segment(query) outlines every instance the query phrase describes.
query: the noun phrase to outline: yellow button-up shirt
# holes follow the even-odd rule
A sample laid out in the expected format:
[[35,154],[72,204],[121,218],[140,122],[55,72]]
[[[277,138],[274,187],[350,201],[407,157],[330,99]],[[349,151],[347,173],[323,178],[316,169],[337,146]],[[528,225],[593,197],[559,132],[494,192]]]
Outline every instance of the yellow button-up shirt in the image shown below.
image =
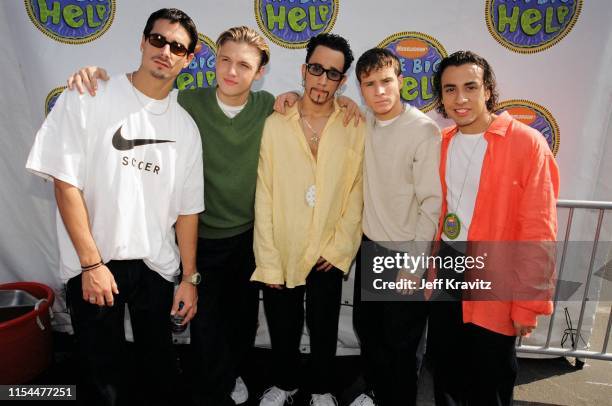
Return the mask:
[[[283,284],[290,288],[305,284],[306,278],[320,256],[347,274],[361,240],[361,222],[363,205],[362,168],[365,128],[363,124],[344,127],[342,123],[344,112],[336,105],[322,133],[316,160],[311,153],[299,121],[297,104],[285,115],[274,113],[266,120],[261,143],[256,195],[254,249],[257,268],[250,279],[270,284]],[[305,196],[313,184],[315,191],[314,203]]]

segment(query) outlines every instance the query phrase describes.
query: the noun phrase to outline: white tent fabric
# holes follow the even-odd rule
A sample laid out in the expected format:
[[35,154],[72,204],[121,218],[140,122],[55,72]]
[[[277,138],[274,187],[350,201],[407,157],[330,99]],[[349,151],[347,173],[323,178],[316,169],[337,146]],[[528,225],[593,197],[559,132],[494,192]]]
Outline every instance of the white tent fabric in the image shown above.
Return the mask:
[[[101,65],[113,74],[130,71],[138,67],[140,55],[138,48],[144,23],[151,12],[162,7],[179,7],[191,15],[203,36],[214,39],[227,27],[246,24],[262,31],[270,21],[281,34],[271,45],[271,61],[264,78],[254,86],[276,94],[300,87],[300,69],[306,51],[294,43],[309,32],[327,28],[349,39],[356,57],[397,33],[418,33],[405,38],[430,38],[448,53],[461,49],[471,49],[487,58],[495,69],[501,100],[527,100],[544,107],[558,124],[560,139],[557,156],[561,172],[561,197],[567,199],[612,200],[612,123],[612,24],[612,3],[606,1],[482,0],[467,1],[443,0],[432,2],[413,0],[389,0],[382,2],[335,0],[237,0],[215,1],[186,0],[137,2],[122,0],[24,0],[0,2],[1,68],[4,77],[1,82],[0,165],[1,198],[0,213],[0,283],[19,280],[36,280],[50,285],[60,294],[54,310],[65,312],[57,270],[58,256],[55,232],[55,208],[51,185],[27,173],[24,164],[36,131],[44,119],[46,98],[52,90],[64,84],[67,76],[83,65]],[[545,49],[523,53],[513,51],[489,30],[487,20],[498,21],[503,9],[509,16],[516,11],[519,31],[533,29],[538,33],[518,38],[527,44],[549,36],[555,39],[543,43]],[[356,346],[350,323],[350,306],[343,309],[341,339],[349,346]],[[352,70],[344,94],[360,102],[358,84]],[[284,29],[265,11],[266,7],[279,15],[284,6]],[[56,328],[63,329],[69,321],[65,313],[56,319]],[[418,51],[419,41],[405,42],[407,52]],[[349,305],[352,300],[352,286],[346,285],[344,299]],[[433,111],[429,115],[443,125],[449,124]],[[99,34],[79,40],[89,30]],[[46,7],[46,30],[40,10]],[[574,10],[575,18],[569,22],[568,11]],[[256,10],[264,10],[261,18]]]

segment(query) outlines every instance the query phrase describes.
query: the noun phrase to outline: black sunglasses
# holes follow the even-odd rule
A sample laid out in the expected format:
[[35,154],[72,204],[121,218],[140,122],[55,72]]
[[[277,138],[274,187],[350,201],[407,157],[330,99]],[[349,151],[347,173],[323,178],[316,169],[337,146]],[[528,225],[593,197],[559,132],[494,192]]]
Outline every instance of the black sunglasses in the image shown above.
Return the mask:
[[182,44],[175,41],[171,42],[167,41],[165,37],[160,34],[156,33],[151,33],[146,37],[151,45],[157,48],[163,48],[167,43],[170,47],[170,52],[178,56],[184,56],[188,53],[188,49]]
[[337,70],[332,68],[330,69],[325,69],[319,64],[313,63],[315,64],[306,64],[307,70],[309,73],[315,76],[321,76],[324,72],[328,79],[334,81],[339,81],[343,78],[344,74]]

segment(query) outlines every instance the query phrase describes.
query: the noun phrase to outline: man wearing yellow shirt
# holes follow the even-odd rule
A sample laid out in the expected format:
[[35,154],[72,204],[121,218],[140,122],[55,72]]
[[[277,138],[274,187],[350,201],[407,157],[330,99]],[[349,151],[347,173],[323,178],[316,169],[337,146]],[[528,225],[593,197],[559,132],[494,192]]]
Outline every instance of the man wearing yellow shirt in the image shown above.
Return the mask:
[[254,248],[257,266],[251,280],[264,282],[264,307],[270,333],[274,363],[274,386],[267,390],[261,400],[260,406],[284,405],[299,388],[300,342],[304,321],[304,296],[306,296],[306,322],[310,335],[311,367],[307,389],[312,395],[311,405],[336,405],[331,393],[333,385],[333,360],[335,356],[343,275],[347,273],[360,243],[363,200],[362,183],[362,162],[364,142],[364,125],[343,127],[343,112],[334,101],[335,92],[346,80],[345,74],[354,59],[348,43],[344,38],[332,34],[321,34],[311,39],[307,47],[306,63],[302,67],[304,95],[284,116],[276,112],[266,120],[261,144],[255,207],[255,227]]

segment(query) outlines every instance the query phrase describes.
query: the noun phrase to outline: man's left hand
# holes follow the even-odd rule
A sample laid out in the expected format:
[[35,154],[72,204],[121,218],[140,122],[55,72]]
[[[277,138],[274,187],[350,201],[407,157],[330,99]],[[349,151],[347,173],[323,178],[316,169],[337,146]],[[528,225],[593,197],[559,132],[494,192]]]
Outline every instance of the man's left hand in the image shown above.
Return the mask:
[[[402,289],[399,288],[395,290],[400,294],[403,295],[409,294],[407,295],[412,295],[418,287],[420,282],[420,278],[416,275],[405,269],[400,269],[396,277],[396,283],[404,282],[405,287]],[[410,289],[409,286],[414,286],[416,289]]]
[[300,95],[294,91],[290,91],[282,94],[277,97],[274,104],[274,110],[279,113],[285,115],[287,107],[291,107],[300,99]]
[[[195,315],[197,311],[197,302],[198,298],[197,287],[194,285],[183,280],[179,285],[179,286],[174,296],[173,307],[172,305],[171,315],[178,315],[184,318],[182,325],[187,324]],[[182,301],[184,305],[182,309],[179,312],[179,303]]]
[[360,110],[359,106],[351,98],[344,96],[339,96],[337,99],[338,105],[342,108],[346,110],[343,121],[343,124],[346,128],[352,119],[356,128],[361,121],[365,121],[365,117],[364,113]]
[[520,337],[523,336],[528,336],[534,330],[536,326],[529,326],[521,324],[513,320],[513,324],[515,329],[515,335]]
[[326,272],[333,268],[333,265],[326,260],[322,257],[320,257],[315,266],[316,266],[316,270],[319,271]]

